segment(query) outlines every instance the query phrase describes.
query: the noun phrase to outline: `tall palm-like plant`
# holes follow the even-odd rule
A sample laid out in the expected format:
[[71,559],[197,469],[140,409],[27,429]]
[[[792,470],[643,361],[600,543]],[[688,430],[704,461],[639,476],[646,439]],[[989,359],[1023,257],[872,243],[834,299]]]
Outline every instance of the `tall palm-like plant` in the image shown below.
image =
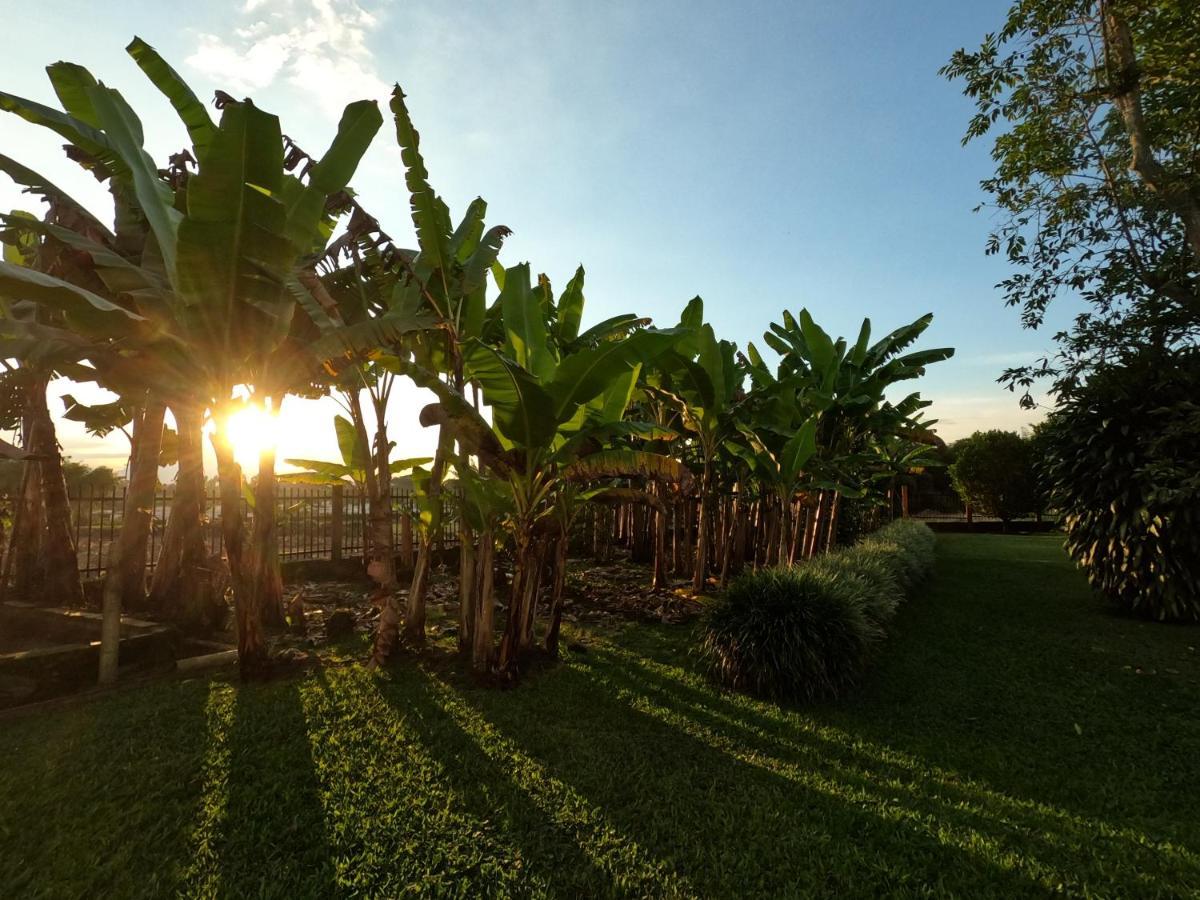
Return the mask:
[[[196,408],[210,410],[216,426],[212,438],[220,475],[223,538],[233,580],[242,676],[259,674],[267,663],[254,572],[263,549],[246,545],[241,510],[241,472],[235,461],[229,428],[236,387],[253,383],[258,367],[281,347],[288,336],[296,302],[288,286],[298,261],[323,243],[325,203],[345,188],[364,150],[383,121],[374,103],[365,101],[348,106],[329,151],[302,179],[285,174],[283,142],[278,120],[247,101],[224,100],[220,122],[214,123],[188,86],[142,42],[135,40],[129,51],[181,115],[191,138],[196,171],[175,179],[164,176],[144,149],[141,122],[120,94],[97,81],[82,67],[66,67],[51,75],[63,111],[0,93],[0,107],[54,130],[69,141],[75,155],[113,183],[113,190],[131,197],[148,228],[139,265],[168,289],[155,297],[137,293],[137,302],[154,306],[150,316],[161,336],[160,367],[176,376],[169,382]],[[71,293],[71,285],[54,285],[55,296]],[[6,270],[4,290],[19,290]]]

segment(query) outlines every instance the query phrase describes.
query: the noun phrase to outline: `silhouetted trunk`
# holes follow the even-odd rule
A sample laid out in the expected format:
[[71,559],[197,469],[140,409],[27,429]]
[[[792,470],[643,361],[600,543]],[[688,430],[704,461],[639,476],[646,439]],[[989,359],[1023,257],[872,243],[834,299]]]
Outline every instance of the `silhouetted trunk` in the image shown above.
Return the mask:
[[666,590],[669,586],[667,551],[666,541],[668,524],[667,519],[667,512],[668,508],[665,501],[666,488],[660,483],[655,483],[653,487],[654,494],[663,501],[660,506],[653,509],[652,514],[654,518],[654,561],[652,588],[656,590]]
[[457,646],[460,653],[468,653],[472,651],[476,614],[476,569],[475,534],[464,516],[460,516],[459,527],[460,546],[459,553],[459,563],[460,575],[459,594],[460,604]]
[[472,648],[472,664],[475,671],[483,675],[490,671],[493,659],[494,607],[494,534],[489,522],[481,534],[480,539],[474,595],[476,602]]
[[257,593],[253,586],[245,546],[245,529],[241,506],[242,496],[242,471],[235,459],[227,431],[228,423],[220,415],[211,440],[217,461],[220,489],[220,514],[222,535],[233,588],[238,648],[239,673],[244,681],[264,676],[269,666],[268,651],[262,627],[261,610],[255,601]]
[[[22,487],[10,540],[9,558],[5,561],[11,570],[12,578],[11,593],[6,589],[6,598],[15,599],[22,602],[42,602],[40,595],[41,568],[40,561],[40,552],[43,539],[44,511],[42,506],[40,466],[35,460],[27,460],[23,465]],[[29,448],[29,428],[25,427],[24,447]]]
[[100,684],[114,683],[117,677],[119,662],[120,621],[123,608],[138,608],[145,605],[145,588],[146,547],[153,518],[153,505],[165,410],[165,404],[152,398],[136,415],[133,423],[129,482],[126,491],[122,524],[103,590],[99,674]]
[[428,498],[432,508],[431,520],[428,527],[420,532],[417,556],[407,602],[403,636],[406,643],[416,647],[425,646],[426,603],[434,544],[442,526],[442,482],[449,449],[449,437],[439,435],[439,442],[431,470],[428,491]]
[[30,425],[30,443],[28,449],[38,457],[37,465],[40,477],[41,500],[44,511],[44,540],[40,552],[41,584],[38,596],[39,602],[76,607],[84,606],[84,598],[71,522],[71,514],[60,449],[57,442],[55,428],[46,400],[47,378],[38,377],[27,387],[26,412]]
[[178,437],[178,465],[172,502],[163,538],[163,546],[151,578],[149,606],[160,615],[189,629],[209,629],[219,626],[225,607],[225,600],[219,588],[223,581],[211,568],[203,524],[206,504],[202,448],[202,411],[193,406],[181,403],[172,406]]
[[827,534],[825,544],[825,548],[827,552],[832,550],[836,547],[837,541],[837,526],[840,508],[840,494],[835,492],[830,503],[830,507],[828,517]]
[[561,623],[563,598],[568,557],[568,548],[569,536],[565,529],[556,542],[553,566],[550,619],[544,643],[545,648],[553,657],[558,655],[559,634]]
[[117,576],[121,606],[126,609],[140,609],[146,605],[146,553],[154,517],[153,509],[166,405],[151,397],[147,403],[134,419],[128,483],[122,525],[117,542],[111,574]]
[[712,471],[710,460],[705,459],[699,502],[698,521],[695,557],[693,562],[692,589],[694,593],[701,593],[705,589],[706,583],[711,525],[711,505]]
[[280,627],[285,624],[282,580],[278,550],[276,451],[272,448],[261,453],[257,478],[254,491],[254,511],[248,558],[250,563],[248,575],[255,591],[255,604],[261,612],[263,624]]
[[525,603],[527,596],[526,584],[531,576],[529,534],[523,529],[518,529],[515,536],[514,567],[511,582],[507,617],[499,651],[498,668],[506,674],[515,674],[517,658],[525,614]]

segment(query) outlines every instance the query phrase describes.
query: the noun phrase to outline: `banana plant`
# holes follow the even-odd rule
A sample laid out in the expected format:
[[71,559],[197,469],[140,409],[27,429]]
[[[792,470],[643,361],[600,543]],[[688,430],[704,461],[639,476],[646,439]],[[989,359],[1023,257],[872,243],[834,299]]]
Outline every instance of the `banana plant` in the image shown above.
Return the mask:
[[[145,150],[142,123],[123,97],[79,66],[59,64],[49,70],[62,111],[0,92],[0,108],[57,132],[71,143],[71,155],[110,186],[146,224],[136,268],[151,275],[122,295],[128,305],[148,306],[145,316],[67,282],[45,283],[0,266],[0,291],[64,308],[66,315],[84,313],[118,336],[123,328],[134,332],[132,344],[165,344],[156,360],[177,377],[174,383],[200,409],[210,409],[217,426],[212,437],[220,474],[223,537],[232,575],[239,634],[239,662],[244,678],[261,673],[267,664],[254,576],[260,554],[253,542],[246,548],[240,505],[241,479],[228,433],[228,418],[238,385],[255,385],[263,360],[272,359],[288,338],[297,302],[288,286],[298,261],[323,244],[327,226],[326,203],[343,191],[383,119],[374,103],[366,100],[348,105],[328,153],[301,178],[285,173],[283,141],[278,119],[248,102],[224,98],[219,122],[214,123],[189,87],[143,42],[135,40],[128,50],[153,83],[170,100],[189,131],[194,172],[183,166],[160,170]],[[121,316],[146,325],[133,328]],[[104,257],[116,269],[130,269]]]
[[[331,486],[351,484],[362,490],[365,486],[372,461],[368,455],[364,455],[354,423],[345,417],[339,415],[334,417],[333,423],[342,463],[300,458],[289,458],[285,460],[287,464],[298,467],[300,471],[279,475],[279,481],[286,483]],[[394,475],[403,474],[433,461],[428,456],[404,459],[389,459],[389,471]]]

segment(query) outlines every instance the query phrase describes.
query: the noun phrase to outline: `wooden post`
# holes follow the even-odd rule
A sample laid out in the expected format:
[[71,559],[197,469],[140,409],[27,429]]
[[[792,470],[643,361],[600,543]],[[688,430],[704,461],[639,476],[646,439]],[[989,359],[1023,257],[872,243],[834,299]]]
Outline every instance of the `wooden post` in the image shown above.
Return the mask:
[[410,511],[406,508],[401,518],[401,527],[400,550],[401,562],[405,569],[412,569],[414,565],[413,532]]
[[335,485],[332,490],[331,537],[331,560],[340,561],[343,557],[344,525],[344,485]]

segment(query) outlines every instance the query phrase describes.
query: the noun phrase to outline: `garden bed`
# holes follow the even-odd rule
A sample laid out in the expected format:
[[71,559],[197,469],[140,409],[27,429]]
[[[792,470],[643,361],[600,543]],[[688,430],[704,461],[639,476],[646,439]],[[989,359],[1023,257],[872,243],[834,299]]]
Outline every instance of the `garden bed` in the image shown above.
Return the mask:
[[[96,684],[99,662],[101,617],[98,613],[14,602],[0,604],[0,709],[51,699],[91,688]],[[229,650],[229,646],[206,641],[183,639],[173,626],[122,616],[119,656],[121,675],[174,671],[178,659],[203,656]]]

